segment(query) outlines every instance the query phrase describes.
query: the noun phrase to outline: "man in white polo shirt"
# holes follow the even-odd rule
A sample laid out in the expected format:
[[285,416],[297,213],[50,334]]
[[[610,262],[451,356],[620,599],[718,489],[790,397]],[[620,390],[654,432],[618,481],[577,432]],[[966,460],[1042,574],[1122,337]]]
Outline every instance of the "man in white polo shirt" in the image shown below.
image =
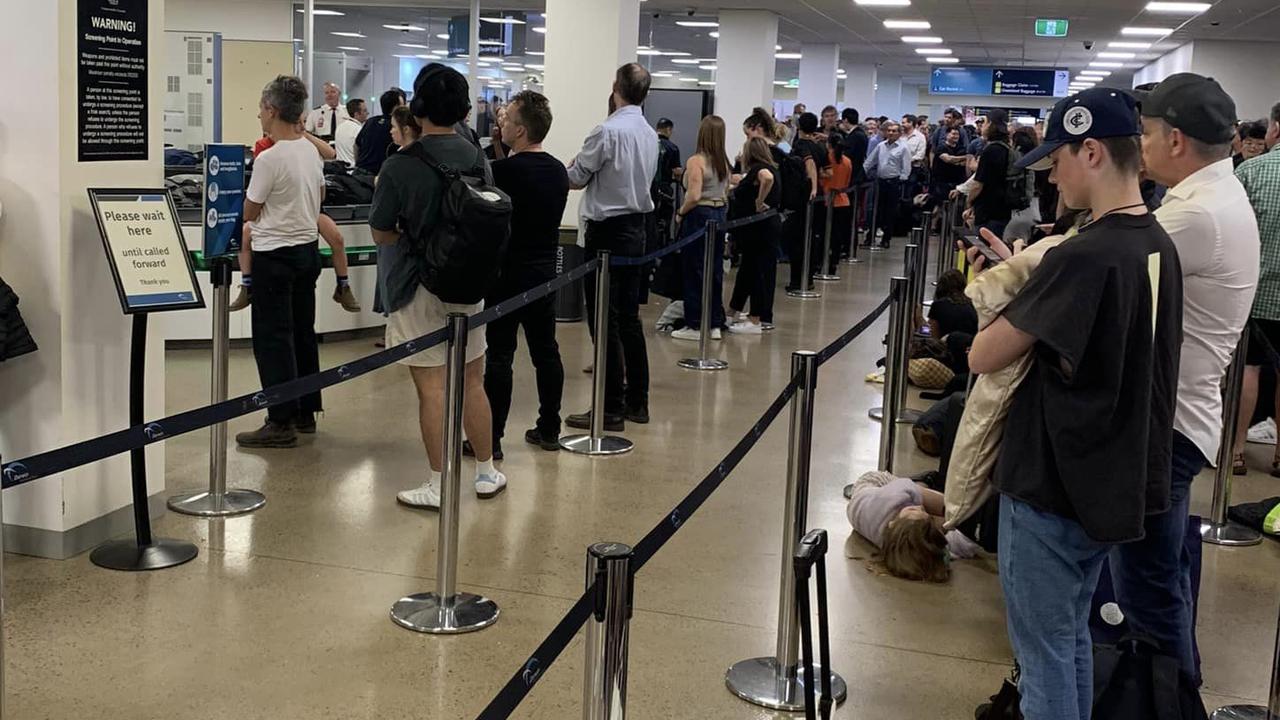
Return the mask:
[[1221,383],[1248,316],[1259,273],[1259,230],[1246,192],[1233,173],[1231,145],[1236,114],[1235,104],[1215,80],[1191,73],[1179,73],[1164,80],[1141,100],[1143,158],[1147,176],[1170,189],[1154,214],[1177,248],[1183,279],[1183,334],[1174,421],[1169,511],[1145,516],[1145,538],[1113,548],[1110,563],[1118,601],[1132,628],[1159,641],[1164,653],[1176,658],[1183,673],[1199,681],[1195,655],[1189,555],[1182,549],[1188,524],[1188,502],[1191,480],[1218,455],[1222,426]]
[[364,99],[355,98],[348,101],[345,106],[349,116],[347,120],[340,121],[335,133],[334,147],[337,160],[345,162],[350,167],[355,167],[356,161],[356,140],[368,116],[368,111]]
[[305,130],[330,143],[334,141],[336,131],[340,124],[350,117],[346,107],[341,104],[341,92],[339,87],[331,82],[326,82],[323,87],[324,97],[324,104],[313,109],[306,115]]

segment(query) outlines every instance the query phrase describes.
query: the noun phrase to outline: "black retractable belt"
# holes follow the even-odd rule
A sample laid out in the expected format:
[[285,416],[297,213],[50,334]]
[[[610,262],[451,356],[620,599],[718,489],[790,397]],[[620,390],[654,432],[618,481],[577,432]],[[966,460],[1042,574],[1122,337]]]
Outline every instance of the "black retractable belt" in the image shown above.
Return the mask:
[[[825,558],[828,548],[828,536],[824,529],[816,529],[807,533],[797,545],[794,559],[797,612],[801,631],[802,666],[804,675],[805,707],[807,720],[814,720],[819,717],[823,720],[829,720],[833,704],[830,665],[829,630],[825,562]],[[817,567],[817,594],[819,633],[819,666],[821,670],[821,696],[815,704],[815,683],[810,612],[809,581],[812,570]]]

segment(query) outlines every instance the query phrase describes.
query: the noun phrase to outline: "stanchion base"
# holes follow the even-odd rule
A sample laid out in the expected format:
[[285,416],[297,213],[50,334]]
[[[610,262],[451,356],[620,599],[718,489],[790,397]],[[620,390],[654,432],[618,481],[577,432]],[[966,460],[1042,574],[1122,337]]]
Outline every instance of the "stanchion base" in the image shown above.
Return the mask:
[[1268,720],[1267,708],[1253,705],[1233,705],[1219,708],[1210,715],[1211,720]]
[[632,450],[634,445],[630,440],[619,436],[606,435],[594,441],[589,434],[563,436],[559,442],[562,449],[572,453],[594,456],[600,456],[624,454]]
[[233,489],[219,495],[206,491],[179,494],[168,499],[167,506],[173,511],[181,514],[205,517],[220,517],[233,516],[248,513],[258,509],[266,504],[266,496],[253,490]]
[[914,424],[919,420],[923,413],[917,410],[907,408],[901,410],[896,420],[897,423],[908,424]]
[[[768,708],[787,711],[803,711],[805,707],[803,674],[798,667],[795,674],[789,677],[779,677],[776,660],[772,656],[741,661],[732,666],[726,674],[726,684],[729,690],[738,697],[751,703]],[[836,704],[842,704],[847,698],[847,684],[838,674],[831,672],[832,693]],[[821,669],[815,665],[814,671],[816,683]]]
[[859,258],[845,258],[840,261],[841,264],[849,265],[853,265],[860,264],[864,261]]
[[882,421],[884,414],[883,407],[876,406],[868,410],[868,417],[876,421]]
[[400,626],[413,631],[432,634],[458,634],[476,631],[495,624],[501,612],[495,602],[486,598],[466,593],[459,593],[453,596],[449,605],[442,605],[440,596],[434,593],[421,593],[402,598],[393,605],[390,615],[393,622]]
[[787,290],[785,294],[789,297],[803,299],[812,299],[821,298],[822,296],[821,292],[814,290],[802,290]]
[[175,540],[156,538],[150,545],[140,546],[134,539],[110,541],[98,546],[90,555],[91,562],[99,567],[123,571],[147,571],[163,569],[183,564],[197,557],[198,549],[194,544]]
[[1261,534],[1254,530],[1230,521],[1221,525],[1206,520],[1201,523],[1201,531],[1202,541],[1206,543],[1225,546],[1250,546],[1260,544],[1262,539]]
[[715,371],[727,369],[730,365],[725,361],[717,359],[686,358],[678,361],[677,365],[682,368],[706,371]]
[[841,280],[840,276],[832,274],[819,274],[814,276],[815,281],[828,282],[835,282]]

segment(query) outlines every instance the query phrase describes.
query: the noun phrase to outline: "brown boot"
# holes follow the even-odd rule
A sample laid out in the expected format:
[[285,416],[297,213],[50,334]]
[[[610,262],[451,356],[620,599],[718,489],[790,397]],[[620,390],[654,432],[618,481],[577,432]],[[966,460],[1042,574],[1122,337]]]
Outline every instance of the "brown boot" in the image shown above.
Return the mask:
[[251,303],[251,292],[250,288],[240,284],[238,294],[234,301],[230,303],[229,308],[231,312],[239,311],[248,307]]
[[361,312],[361,307],[353,293],[349,284],[344,284],[337,287],[333,295],[333,300],[341,305],[344,310],[353,313]]

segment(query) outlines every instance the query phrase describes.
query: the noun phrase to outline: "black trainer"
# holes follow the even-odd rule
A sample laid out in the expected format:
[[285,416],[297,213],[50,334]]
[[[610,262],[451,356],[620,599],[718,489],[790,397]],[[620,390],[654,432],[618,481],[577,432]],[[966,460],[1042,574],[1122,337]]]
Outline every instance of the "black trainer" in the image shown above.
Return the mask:
[[628,408],[625,414],[625,420],[639,424],[648,424],[650,421],[649,413],[646,405],[638,408]]
[[[464,439],[462,445],[462,451],[464,456],[470,457],[474,457],[475,455],[474,449],[470,441]],[[496,461],[500,461],[504,459],[504,455],[499,443],[494,443],[492,460]]]
[[289,448],[297,446],[297,434],[292,424],[278,424],[268,419],[259,430],[240,433],[236,435],[236,441],[239,446],[249,448]]
[[[571,415],[566,418],[565,423],[568,427],[584,430],[591,430],[591,412],[589,412],[579,414]],[[625,430],[625,421],[623,416],[605,414],[603,422],[603,428],[605,431],[620,432]]]
[[302,412],[294,424],[298,433],[307,434],[314,434],[317,430],[317,425],[315,413],[311,412]]
[[546,451],[556,451],[560,449],[558,438],[544,435],[541,431],[536,428],[531,428],[525,432],[525,441],[530,444],[535,445]]

